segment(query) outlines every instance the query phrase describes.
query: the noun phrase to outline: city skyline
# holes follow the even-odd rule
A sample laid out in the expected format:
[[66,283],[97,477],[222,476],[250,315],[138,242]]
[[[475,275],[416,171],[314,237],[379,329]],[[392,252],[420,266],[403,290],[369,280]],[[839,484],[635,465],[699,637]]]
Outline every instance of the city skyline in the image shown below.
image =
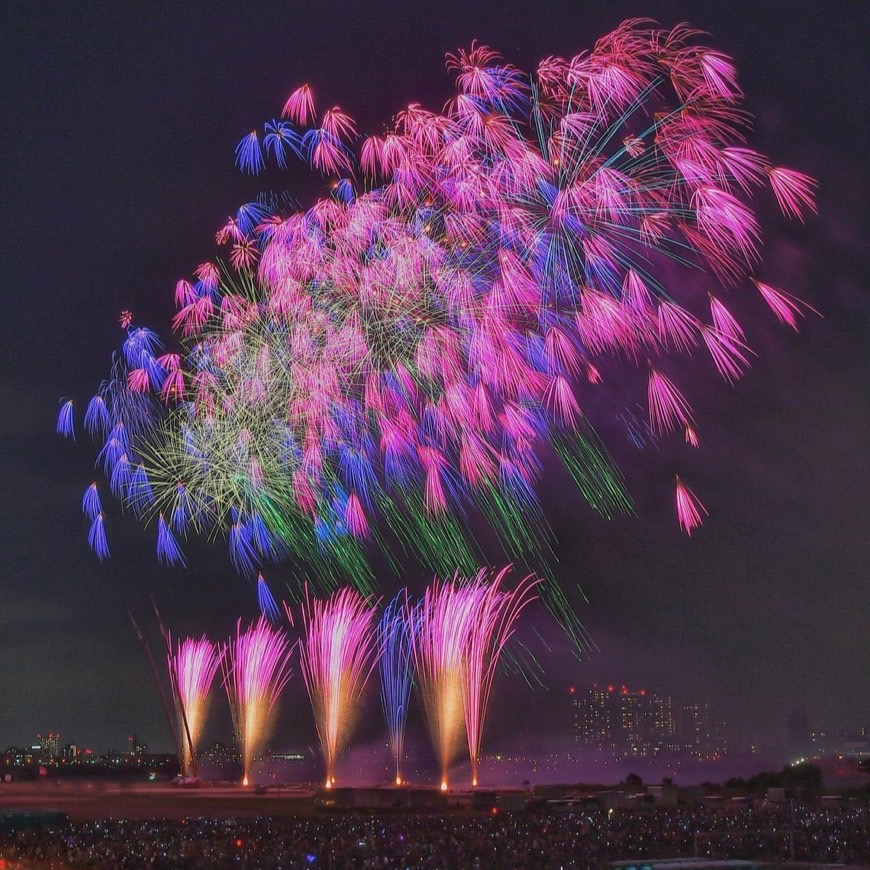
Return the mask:
[[[3,14],[4,127],[15,132],[3,143],[3,257],[7,311],[3,322],[0,445],[6,493],[0,512],[0,747],[28,739],[48,727],[107,746],[136,727],[148,745],[171,747],[145,658],[126,615],[149,613],[153,594],[174,634],[227,638],[238,618],[257,614],[256,585],[237,576],[225,555],[205,545],[189,548],[187,571],[158,567],[140,529],[117,513],[115,558],[101,565],[88,550],[79,505],[95,459],[89,446],[55,440],[54,421],[60,397],[91,395],[119,341],[119,312],[130,308],[139,322],[164,328],[171,318],[171,287],[212,252],[214,228],[256,188],[233,169],[233,144],[305,78],[331,101],[346,105],[369,128],[417,97],[438,109],[450,87],[442,55],[479,37],[519,64],[549,53],[581,51],[626,17],[650,13],[649,4],[628,1],[578,10],[513,2],[424,14],[383,4],[379,26],[351,15],[260,9],[259,14],[80,10],[12,4]],[[683,539],[652,494],[667,474],[647,468],[631,444],[622,444],[622,460],[639,515],[604,521],[550,476],[543,497],[557,537],[558,576],[594,646],[583,662],[543,608],[535,610],[520,637],[531,654],[534,691],[517,679],[496,680],[492,738],[545,732],[569,685],[620,683],[706,699],[746,736],[786,727],[789,714],[798,706],[817,730],[862,727],[870,720],[869,647],[863,616],[870,608],[866,431],[870,431],[866,265],[866,105],[848,92],[861,79],[861,13],[850,4],[834,4],[831,11],[768,5],[673,2],[659,13],[668,26],[684,20],[710,32],[712,45],[734,56],[749,108],[758,118],[750,138],[778,160],[820,178],[819,216],[793,228],[777,224],[766,240],[770,270],[824,315],[808,317],[799,336],[770,322],[750,322],[750,342],[761,352],[749,374],[732,389],[716,384],[695,397],[706,447],[693,470],[712,516],[689,540]],[[310,732],[301,702],[284,711],[278,728]],[[432,576],[410,564],[405,578],[384,578],[385,592],[406,582],[420,589]],[[277,566],[266,577],[278,595],[304,578]],[[367,716],[377,719],[377,694],[370,691]],[[304,697],[298,673],[291,684],[292,700]]]
[[650,692],[643,688],[631,690],[625,684],[601,686],[595,684],[585,692],[572,692],[574,711],[574,738],[578,746],[621,758],[684,754],[699,758],[715,758],[728,754],[728,726],[706,703],[677,701],[669,695]]
[[[730,721],[706,699],[664,689],[652,690],[618,681],[561,687],[558,714],[545,735],[545,744],[565,753],[590,750],[625,758],[674,754],[710,758],[722,755],[773,752],[789,762],[804,754],[834,754],[853,741],[866,741],[870,726],[864,721],[821,723],[809,721],[797,707],[781,722],[772,724],[768,730],[751,734],[739,723]],[[86,735],[72,734],[73,740],[59,730],[42,730],[0,743],[0,751],[10,747],[41,750],[46,757],[59,757],[72,746],[73,754],[142,753],[151,748],[158,754],[175,753],[167,726],[163,725],[150,741],[141,739],[135,727],[101,744],[86,739]],[[316,731],[314,716],[308,709],[308,721],[296,719],[294,728],[288,729],[281,708],[308,701],[299,684],[299,691],[287,697],[287,688],[278,696],[279,722],[269,733],[263,746],[270,752],[306,745],[315,753]],[[234,740],[232,722],[224,691],[216,685],[209,694],[211,714],[206,718],[202,746],[230,744]],[[376,702],[378,688],[370,684],[364,692],[363,719],[364,743],[387,735],[387,725]],[[496,727],[495,748],[484,742],[484,754],[497,754],[501,744],[516,745],[527,741],[527,734]],[[426,742],[424,717],[417,698],[413,698],[409,720],[409,738]],[[688,728],[695,728],[696,742],[687,741]],[[648,721],[652,712],[659,714],[655,726]],[[160,703],[156,689],[152,687],[155,705]],[[612,712],[605,713],[608,695]],[[684,718],[687,714],[694,719],[690,726]],[[795,728],[795,716],[801,721]]]

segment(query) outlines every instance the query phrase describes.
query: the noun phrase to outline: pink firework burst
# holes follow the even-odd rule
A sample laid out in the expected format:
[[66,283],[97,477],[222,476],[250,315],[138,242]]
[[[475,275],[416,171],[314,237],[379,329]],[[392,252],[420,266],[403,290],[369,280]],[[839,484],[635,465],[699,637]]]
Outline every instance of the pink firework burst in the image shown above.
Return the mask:
[[691,535],[695,528],[702,524],[702,514],[707,515],[707,510],[694,493],[684,484],[677,475],[676,480],[676,510],[680,525],[687,534]]
[[504,589],[502,583],[512,568],[506,567],[491,577],[486,569],[481,569],[470,585],[475,594],[476,614],[467,637],[462,670],[463,701],[467,741],[472,774],[471,785],[475,788],[479,782],[479,760],[485,719],[498,663],[505,646],[512,635],[522,610],[537,597],[535,589],[543,581],[532,575],[525,576],[514,589]]
[[440,583],[436,580],[426,591],[422,599],[408,615],[408,619],[415,627],[412,651],[414,666],[427,725],[441,772],[441,789],[447,790],[448,771],[461,745],[465,719],[463,705],[462,672],[467,641],[475,615],[475,592],[470,586],[459,583]]
[[[441,113],[410,102],[383,133],[368,135],[337,105],[319,113],[307,84],[290,93],[280,116],[246,133],[235,153],[242,172],[281,171],[296,159],[330,182],[322,197],[299,209],[282,195],[248,201],[221,223],[216,235],[219,254],[174,288],[179,354],[163,353],[154,332],[130,327],[109,379],[94,400],[89,429],[104,442],[99,458],[112,492],[144,523],[157,523],[158,556],[169,563],[183,560],[178,542],[190,533],[226,538],[235,567],[253,579],[266,562],[297,558],[330,585],[336,576],[354,576],[367,592],[374,577],[367,562],[372,548],[415,554],[438,576],[485,561],[465,518],[491,525],[509,559],[545,560],[549,530],[539,496],[545,459],[558,463],[602,516],[632,511],[627,485],[597,430],[613,431],[595,396],[617,394],[625,409],[647,406],[646,420],[619,415],[634,443],[637,430],[698,446],[689,387],[714,374],[736,383],[754,359],[739,297],[755,286],[777,319],[794,329],[805,307],[787,292],[755,279],[763,253],[763,229],[752,198],[766,184],[786,217],[802,220],[815,210],[815,181],[802,173],[777,166],[746,143],[749,121],[733,61],[699,42],[700,33],[683,24],[669,30],[640,19],[625,22],[574,57],[546,59],[526,73],[478,42],[447,57],[457,88]],[[677,485],[678,526],[691,534],[706,513],[692,492]],[[109,553],[102,524],[93,519],[91,542],[103,558]],[[72,405],[63,404],[59,432],[72,435]],[[648,366],[645,395],[633,370]],[[552,604],[559,595],[545,586],[540,593]]]

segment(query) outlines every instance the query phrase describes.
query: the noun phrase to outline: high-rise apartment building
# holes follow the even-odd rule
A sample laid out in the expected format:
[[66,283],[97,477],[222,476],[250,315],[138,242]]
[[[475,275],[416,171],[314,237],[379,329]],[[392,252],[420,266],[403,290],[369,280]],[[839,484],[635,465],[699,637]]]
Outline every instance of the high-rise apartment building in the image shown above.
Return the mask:
[[633,691],[626,686],[595,686],[585,692],[574,692],[573,699],[575,740],[582,747],[619,757],[653,756],[682,753],[700,757],[712,757],[725,751],[723,728],[715,722],[707,705],[676,705],[670,696],[660,696],[642,689]]
[[45,735],[37,733],[36,738],[41,757],[45,759],[56,758],[60,756],[60,735],[56,732],[49,732]]

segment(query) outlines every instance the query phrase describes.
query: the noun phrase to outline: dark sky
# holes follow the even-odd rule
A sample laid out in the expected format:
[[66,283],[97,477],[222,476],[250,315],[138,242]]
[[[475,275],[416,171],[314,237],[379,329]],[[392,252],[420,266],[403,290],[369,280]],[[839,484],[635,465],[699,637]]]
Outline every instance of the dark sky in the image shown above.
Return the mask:
[[[586,592],[578,611],[600,651],[581,663],[540,615],[537,620],[553,646],[536,649],[549,690],[497,683],[498,732],[552,730],[567,685],[610,679],[715,704],[742,735],[784,731],[789,711],[800,706],[813,726],[842,727],[870,724],[870,532],[870,340],[867,248],[866,4],[789,2],[403,2],[179,4],[6,2],[0,14],[2,38],[2,327],[0,394],[0,747],[23,743],[47,728],[95,749],[123,745],[133,729],[150,744],[169,748],[147,665],[125,614],[129,606],[144,618],[153,592],[173,630],[224,638],[239,616],[255,616],[253,587],[232,573],[220,548],[193,550],[188,571],[163,570],[152,557],[151,538],[131,523],[116,522],[112,560],[101,566],[88,550],[79,507],[82,488],[92,479],[95,450],[82,439],[75,446],[53,435],[59,397],[90,398],[122,337],[116,319],[122,307],[166,335],[174,283],[213,254],[213,234],[225,217],[257,190],[233,168],[233,150],[241,135],[277,114],[291,88],[308,80],[324,105],[338,103],[373,132],[411,100],[439,109],[451,91],[442,56],[476,37],[525,69],[547,54],[573,55],[627,17],[653,15],[670,26],[684,19],[711,33],[711,43],[735,57],[756,127],[752,142],[779,163],[818,177],[820,217],[795,228],[775,218],[767,233],[766,276],[819,308],[798,337],[760,315],[747,325],[759,361],[733,390],[711,378],[692,395],[705,443],[687,467],[712,516],[690,540],[679,533],[672,518],[670,457],[622,452],[639,516],[606,523],[557,480],[547,481],[564,587]],[[281,719],[287,744],[310,732],[297,679],[294,712]],[[269,574],[278,587],[288,573],[276,568]]]

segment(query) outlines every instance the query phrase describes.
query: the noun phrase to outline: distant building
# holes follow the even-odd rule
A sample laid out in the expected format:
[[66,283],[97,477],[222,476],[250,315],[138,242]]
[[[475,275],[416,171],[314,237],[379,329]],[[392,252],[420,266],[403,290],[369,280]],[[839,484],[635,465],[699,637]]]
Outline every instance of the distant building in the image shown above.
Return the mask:
[[680,747],[677,738],[677,732],[672,699],[668,696],[657,696],[653,694],[648,696],[648,702],[647,723],[649,739],[654,754],[672,753],[678,751]]
[[49,732],[45,735],[39,734],[36,735],[36,743],[33,747],[34,751],[38,749],[39,755],[42,760],[47,760],[60,757],[60,734],[56,732]]
[[792,710],[788,717],[787,728],[788,735],[787,742],[788,753],[793,758],[804,757],[812,751],[811,730],[806,714],[803,709],[798,707]]
[[676,754],[688,754],[702,759],[726,753],[723,727],[714,720],[707,705],[687,705],[676,707],[671,696],[661,696],[645,690],[632,691],[626,685],[594,686],[585,693],[576,690],[572,697],[574,712],[574,736],[579,748],[590,749],[619,758],[642,757]]
[[218,766],[229,765],[237,765],[241,763],[241,755],[238,746],[235,741],[230,745],[220,742],[216,742],[210,747],[202,750],[199,754],[200,759],[207,761]]
[[870,755],[870,729],[866,728],[856,729],[835,729],[819,730],[810,732],[810,750],[807,754],[815,757],[828,756],[845,756],[862,757]]
[[615,748],[615,733],[618,727],[613,720],[614,708],[607,690],[594,686],[585,695],[581,692],[576,692],[572,698],[574,709],[575,740],[579,745],[600,750],[611,750]]
[[679,751],[697,758],[710,758],[727,754],[727,741],[724,731],[724,724],[714,716],[710,706],[705,703],[683,705],[678,709],[676,737]]

